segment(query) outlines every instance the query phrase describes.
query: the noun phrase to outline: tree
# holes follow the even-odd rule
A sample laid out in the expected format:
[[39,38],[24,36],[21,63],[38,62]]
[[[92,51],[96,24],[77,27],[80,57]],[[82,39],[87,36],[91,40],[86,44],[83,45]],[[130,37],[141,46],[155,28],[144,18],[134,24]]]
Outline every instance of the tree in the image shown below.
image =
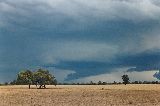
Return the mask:
[[116,80],[115,82],[114,80],[113,84],[117,84]]
[[93,85],[94,84],[93,81],[90,81],[90,85]]
[[50,74],[48,70],[38,69],[37,71],[33,72],[29,70],[25,70],[18,73],[17,78],[17,80],[12,82],[12,84],[25,85],[29,84],[27,85],[29,85],[29,89],[30,89],[30,85],[33,84],[35,84],[37,87],[39,84],[39,88],[46,88],[45,85],[48,84],[53,84],[54,82],[54,85],[57,85],[57,80],[55,80],[55,77],[51,74]]
[[10,82],[10,85],[15,85],[16,84],[16,80],[14,80]]
[[101,85],[103,83],[100,81],[99,80],[98,85]]
[[5,82],[4,85],[8,85],[8,82]]
[[19,84],[25,85],[28,84],[29,86],[29,90],[30,88],[31,83],[32,84],[33,75],[32,77],[33,73],[29,70],[25,70],[20,72],[19,71],[16,83]]
[[33,81],[35,85],[36,83],[36,86],[39,85],[39,88],[46,88],[45,85],[48,84],[52,84],[54,82],[54,78],[56,78],[51,74],[50,74],[48,70],[38,69],[37,71],[33,73]]
[[138,81],[134,81],[134,84],[139,84],[139,82]]
[[123,82],[125,85],[129,83],[129,79],[128,75],[123,75],[122,78]]

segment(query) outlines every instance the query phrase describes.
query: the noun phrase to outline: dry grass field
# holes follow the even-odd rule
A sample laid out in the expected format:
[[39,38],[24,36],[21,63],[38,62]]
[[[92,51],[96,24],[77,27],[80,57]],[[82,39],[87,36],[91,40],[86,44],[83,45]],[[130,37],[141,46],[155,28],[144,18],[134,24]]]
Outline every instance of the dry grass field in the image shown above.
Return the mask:
[[38,89],[33,85],[32,84],[32,89],[28,89],[28,86],[0,86],[0,106],[129,106],[160,106],[160,85],[108,85],[59,85],[55,87],[56,86],[47,86],[47,89]]

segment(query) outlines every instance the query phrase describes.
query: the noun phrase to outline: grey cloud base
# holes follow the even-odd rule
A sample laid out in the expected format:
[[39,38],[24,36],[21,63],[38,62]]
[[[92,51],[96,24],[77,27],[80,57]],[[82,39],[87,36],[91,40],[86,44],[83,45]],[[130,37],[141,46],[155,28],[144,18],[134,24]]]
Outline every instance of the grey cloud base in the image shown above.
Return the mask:
[[[27,0],[29,1],[21,0],[1,0],[0,3],[0,76],[9,75],[12,80],[19,70],[28,68],[30,69],[34,69],[38,66],[48,68],[53,67],[53,66],[59,70],[71,70],[76,73],[69,74],[66,80],[71,80],[106,73],[112,73],[115,68],[132,67],[127,70],[129,71],[139,71],[156,70],[160,69],[160,42],[159,44],[160,37],[159,33],[160,23],[160,2],[157,0],[143,0],[139,1],[137,0],[133,1],[125,0],[101,0],[103,1],[95,0],[91,1],[87,0],[86,1],[82,0],[52,0]],[[5,81],[3,77],[0,80]]]

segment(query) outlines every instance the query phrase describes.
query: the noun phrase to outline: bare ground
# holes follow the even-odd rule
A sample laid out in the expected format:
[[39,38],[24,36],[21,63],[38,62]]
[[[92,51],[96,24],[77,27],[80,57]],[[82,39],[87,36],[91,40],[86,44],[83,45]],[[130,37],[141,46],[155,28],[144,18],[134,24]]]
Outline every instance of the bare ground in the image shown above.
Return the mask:
[[21,86],[23,85],[17,86],[0,86],[0,106],[129,106],[160,106],[160,85],[153,85],[149,84],[150,85],[99,85],[59,85],[55,87],[56,86],[47,86],[48,89],[36,89],[35,85],[31,85],[32,89],[28,89],[28,86]]

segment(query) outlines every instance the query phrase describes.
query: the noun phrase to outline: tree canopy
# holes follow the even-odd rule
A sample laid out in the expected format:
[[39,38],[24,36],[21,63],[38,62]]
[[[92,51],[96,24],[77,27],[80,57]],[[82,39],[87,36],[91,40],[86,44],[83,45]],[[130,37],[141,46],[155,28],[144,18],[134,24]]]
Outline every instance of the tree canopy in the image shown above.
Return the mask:
[[125,85],[129,83],[129,79],[128,75],[123,75],[122,78],[123,82]]
[[55,85],[57,84],[57,80],[55,78],[52,74],[50,74],[48,70],[40,69],[36,70],[38,71],[33,72],[29,70],[25,70],[18,73],[17,78],[15,82],[17,83],[15,84],[23,85],[27,85],[28,83],[30,89],[30,85],[33,84],[37,86],[39,85],[39,88],[43,88],[41,87],[45,88],[45,85],[49,85],[53,84]]

